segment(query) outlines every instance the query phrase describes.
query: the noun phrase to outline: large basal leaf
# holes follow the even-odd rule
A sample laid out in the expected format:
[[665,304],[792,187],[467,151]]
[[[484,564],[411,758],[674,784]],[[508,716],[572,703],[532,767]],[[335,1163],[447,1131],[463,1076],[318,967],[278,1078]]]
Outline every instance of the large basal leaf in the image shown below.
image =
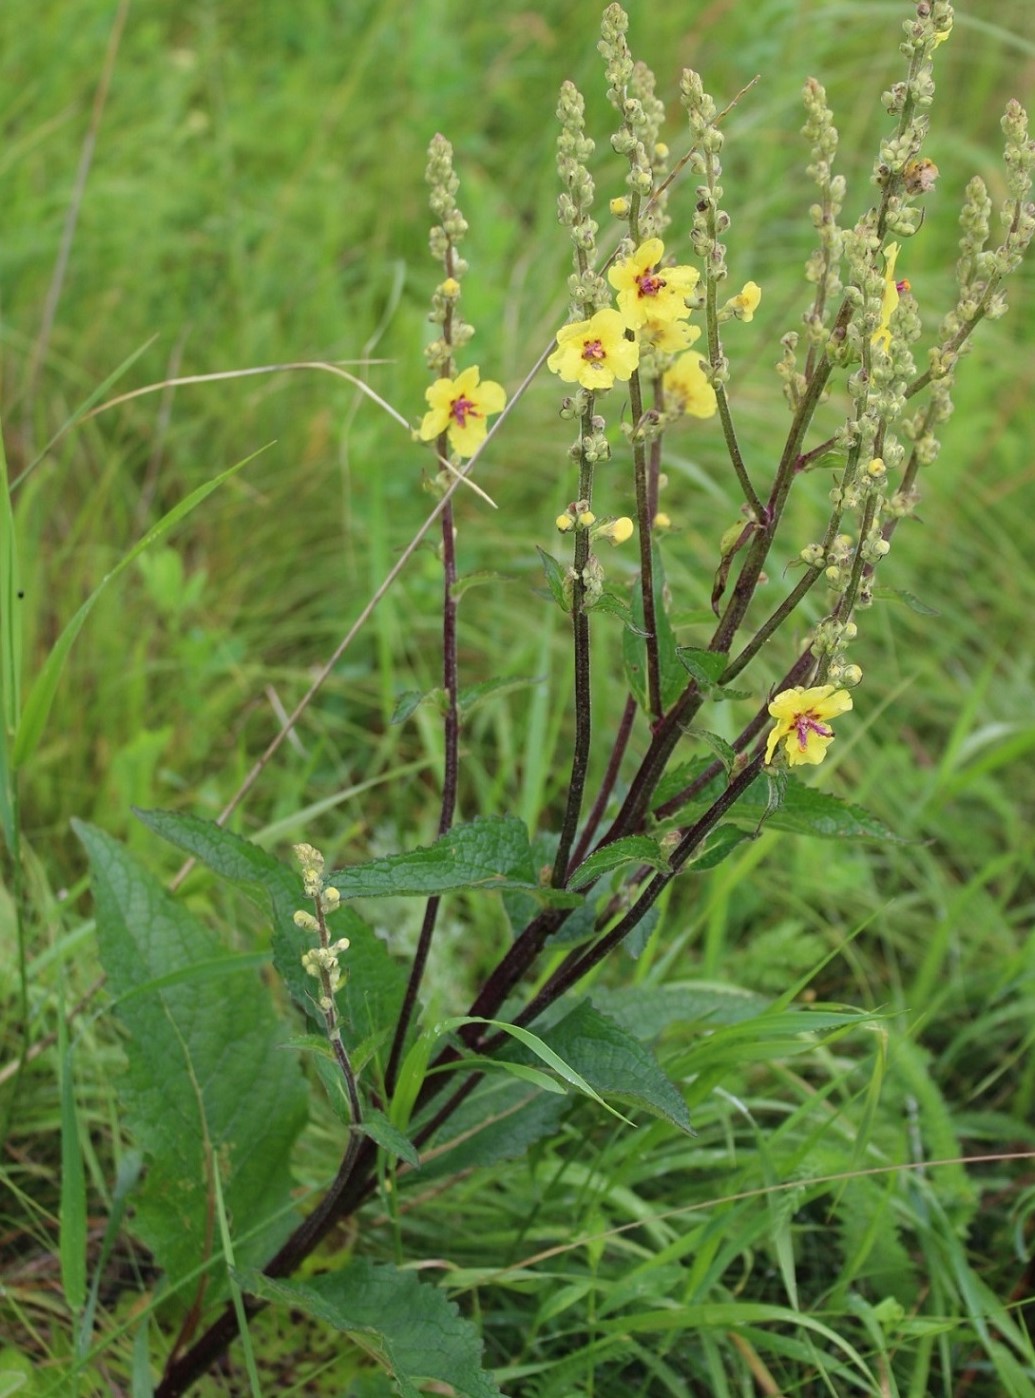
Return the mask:
[[640,1107],[688,1132],[693,1131],[690,1117],[682,1096],[661,1068],[651,1050],[587,1000],[581,1003],[560,1021],[541,1033],[542,1039],[604,1097]]
[[[217,874],[258,896],[269,912],[273,929],[272,941],[274,964],[296,1002],[307,1013],[312,1014],[314,982],[303,970],[300,956],[316,940],[301,933],[292,920],[295,910],[307,908],[300,874],[252,843],[210,821],[170,812],[137,810],[136,814],[148,827],[178,847],[198,857]],[[351,1051],[370,1040],[384,1037],[394,1029],[407,982],[405,969],[391,958],[386,946],[352,909],[344,905],[329,918],[334,936],[348,936],[351,943],[343,962],[349,977],[337,997],[343,1037]]]
[[482,1341],[475,1326],[460,1315],[458,1307],[439,1290],[418,1280],[415,1273],[357,1258],[342,1269],[300,1282],[273,1280],[253,1271],[238,1275],[242,1288],[265,1300],[302,1311],[333,1326],[378,1360],[393,1378],[399,1398],[420,1398],[428,1380],[449,1386],[448,1391],[460,1398],[500,1398],[500,1390],[491,1374],[482,1367]]
[[[285,1035],[250,958],[243,958],[239,975],[214,936],[140,867],[122,846],[101,831],[77,822],[75,828],[90,857],[99,949],[117,1015],[128,1033],[128,1069],[119,1086],[127,1123],[149,1161],[145,1181],[135,1200],[135,1231],[152,1250],[172,1285],[206,1260],[215,1247],[213,1170],[218,1170],[228,1216],[234,1221],[236,1258],[258,1265],[283,1241],[297,1220],[291,1209],[290,1149],[306,1118],[306,1091],[296,1055],[285,1050]],[[221,958],[230,968],[215,976],[211,966]]]

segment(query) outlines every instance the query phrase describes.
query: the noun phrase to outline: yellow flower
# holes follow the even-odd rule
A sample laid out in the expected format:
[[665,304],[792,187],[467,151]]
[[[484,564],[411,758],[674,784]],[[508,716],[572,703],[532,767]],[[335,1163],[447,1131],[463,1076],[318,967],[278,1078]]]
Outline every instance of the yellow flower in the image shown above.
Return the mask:
[[700,274],[697,269],[689,266],[659,267],[665,248],[661,239],[655,237],[647,240],[628,258],[612,266],[607,274],[609,280],[618,293],[617,302],[629,328],[637,330],[648,320],[665,321],[684,319],[690,314],[684,300],[696,289]]
[[590,320],[564,325],[557,333],[558,346],[546,361],[548,368],[566,382],[577,382],[587,390],[610,389],[616,379],[627,381],[639,365],[639,347],[636,341],[625,338],[625,323],[617,310],[605,309],[596,313]]
[[753,281],[749,281],[744,286],[742,291],[727,301],[725,308],[734,318],[747,322],[751,321],[761,299],[761,288]]
[[601,527],[595,532],[595,537],[599,539],[606,539],[614,546],[624,543],[631,537],[634,531],[633,521],[628,517],[620,517]]
[[717,410],[716,395],[702,368],[704,357],[696,351],[689,351],[681,356],[663,376],[662,383],[666,406],[672,411],[701,418],[713,417]]
[[486,436],[488,415],[500,412],[505,405],[506,395],[501,385],[490,380],[479,383],[480,373],[478,366],[471,366],[454,379],[440,378],[425,391],[430,410],[423,418],[418,434],[421,440],[430,441],[447,431],[450,445],[461,457],[472,457]]
[[890,352],[891,342],[890,321],[899,303],[901,291],[910,289],[908,281],[895,281],[895,268],[900,246],[897,242],[887,245],[885,252],[885,273],[879,324],[871,337],[872,343],[880,345],[886,353]]
[[933,47],[937,47],[949,38],[954,24],[950,21],[948,27],[935,35]]
[[701,328],[684,320],[663,321],[649,316],[637,332],[641,346],[649,347],[660,353],[678,353],[687,349],[701,337]]
[[783,742],[786,760],[789,766],[821,763],[825,756],[827,748],[835,736],[826,721],[852,709],[853,701],[848,692],[829,684],[806,689],[800,686],[782,692],[768,705],[769,713],[778,721],[768,736],[765,758],[767,765],[772,762],[778,746]]

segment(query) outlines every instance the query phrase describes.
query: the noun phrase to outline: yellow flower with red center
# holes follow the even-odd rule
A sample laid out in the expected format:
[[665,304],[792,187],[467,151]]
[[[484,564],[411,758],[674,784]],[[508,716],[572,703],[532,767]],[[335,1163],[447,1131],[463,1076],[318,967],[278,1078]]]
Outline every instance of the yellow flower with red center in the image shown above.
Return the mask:
[[690,313],[685,300],[696,288],[700,275],[697,269],[689,266],[660,267],[665,247],[661,238],[646,239],[628,258],[613,265],[608,272],[608,279],[617,292],[617,303],[628,327],[636,331],[648,321],[671,321],[685,319]]
[[704,357],[696,351],[689,351],[680,357],[662,377],[662,387],[666,407],[669,411],[701,418],[712,417],[717,411],[716,394],[703,369]]
[[886,353],[890,352],[891,342],[890,321],[899,303],[901,292],[910,290],[910,283],[906,280],[895,281],[895,269],[900,246],[897,242],[887,245],[885,252],[885,272],[879,323],[871,338],[872,343],[880,345]]
[[828,721],[853,708],[853,700],[847,691],[830,684],[809,688],[796,686],[778,694],[768,706],[769,713],[778,721],[768,736],[765,758],[766,764],[771,764],[781,742],[788,766],[809,764],[814,765],[822,762],[834,735]]
[[565,382],[577,383],[589,390],[611,389],[616,379],[627,382],[639,364],[639,347],[636,341],[626,338],[623,318],[615,309],[602,309],[590,319],[565,325],[557,333],[557,347],[547,359],[547,367]]
[[430,409],[423,419],[417,435],[422,441],[431,441],[445,432],[451,446],[461,458],[473,456],[485,437],[487,430],[487,417],[502,411],[506,401],[505,391],[501,385],[491,380],[480,382],[480,370],[476,365],[461,372],[455,379],[440,378],[426,390],[425,397]]

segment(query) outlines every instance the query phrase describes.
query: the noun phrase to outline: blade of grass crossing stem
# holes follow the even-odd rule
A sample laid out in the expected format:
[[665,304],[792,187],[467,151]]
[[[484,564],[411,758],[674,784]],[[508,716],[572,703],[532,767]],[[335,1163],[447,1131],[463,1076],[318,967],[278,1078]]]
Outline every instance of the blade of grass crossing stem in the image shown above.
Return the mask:
[[60,1206],[60,1262],[63,1291],[69,1308],[78,1315],[82,1311],[86,1298],[86,1191],[85,1172],[79,1136],[74,1084],[72,1047],[69,1043],[65,1011],[64,982],[62,977],[59,991],[58,1012],[58,1056],[60,1080],[61,1156]]
[[218,1222],[233,1304],[252,1398],[262,1398],[262,1394],[242,1294],[235,1277],[235,1260],[222,1190],[218,1161],[214,1160],[212,1173]]
[[17,727],[20,711],[20,694],[22,653],[20,575],[10,487],[3,437],[3,425],[0,421],[0,822],[8,850],[13,851],[16,846],[13,770],[9,745]]
[[587,1081],[536,1035],[523,1027],[500,1021],[489,1019],[459,1017],[446,1021],[438,1027],[443,1031],[459,1028],[470,1023],[483,1023],[514,1038],[533,1053],[562,1079],[593,1100],[611,1114],[629,1126],[634,1124],[612,1107],[595,1091]]
[[94,605],[108,584],[116,579],[147,547],[165,534],[216,489],[267,448],[263,447],[196,489],[165,514],[130,550],[102,580],[66,625],[51,650],[29,694],[16,733],[12,763],[15,769],[21,767],[34,753],[42,736],[64,666],[74,642]]

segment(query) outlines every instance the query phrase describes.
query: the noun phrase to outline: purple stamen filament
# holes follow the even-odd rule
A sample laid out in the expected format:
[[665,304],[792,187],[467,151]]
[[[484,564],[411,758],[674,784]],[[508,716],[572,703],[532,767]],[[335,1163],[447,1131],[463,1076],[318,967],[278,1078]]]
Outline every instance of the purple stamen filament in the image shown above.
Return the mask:
[[637,278],[638,294],[641,298],[645,296],[656,296],[666,285],[666,281],[655,273],[648,272]]
[[461,395],[451,403],[451,413],[458,426],[462,428],[466,426],[467,415],[474,417],[480,416],[473,401]]
[[812,717],[811,712],[797,714],[794,723],[797,734],[799,746],[803,752],[807,749],[809,737],[812,732],[824,737],[832,737],[832,730]]

